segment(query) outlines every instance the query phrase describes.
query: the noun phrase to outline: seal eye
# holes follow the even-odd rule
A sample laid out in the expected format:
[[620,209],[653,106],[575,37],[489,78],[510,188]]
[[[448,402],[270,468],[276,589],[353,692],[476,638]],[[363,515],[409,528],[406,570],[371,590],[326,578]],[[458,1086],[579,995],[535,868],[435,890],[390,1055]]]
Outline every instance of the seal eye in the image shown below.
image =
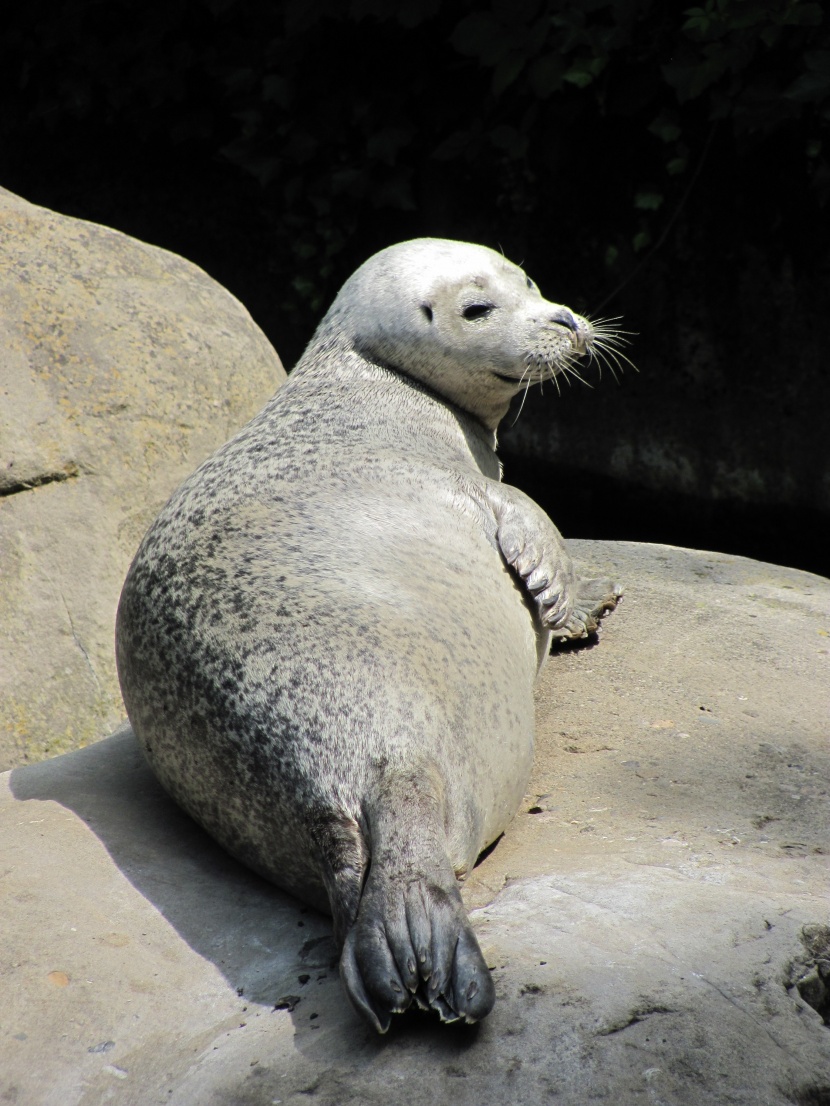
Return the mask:
[[470,304],[462,310],[462,315],[465,320],[473,320],[485,317],[492,313],[494,306],[493,304]]
[[421,305],[421,309],[427,319],[431,323],[433,320],[433,311],[430,305],[426,303]]

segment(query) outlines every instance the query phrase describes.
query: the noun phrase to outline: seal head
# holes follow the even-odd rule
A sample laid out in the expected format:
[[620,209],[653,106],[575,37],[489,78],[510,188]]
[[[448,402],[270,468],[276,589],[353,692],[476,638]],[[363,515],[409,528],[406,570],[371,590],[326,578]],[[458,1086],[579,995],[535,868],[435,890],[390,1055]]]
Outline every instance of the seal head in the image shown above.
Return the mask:
[[428,386],[494,430],[519,389],[553,377],[588,352],[594,340],[591,324],[565,307],[545,301],[536,285],[521,269],[496,252],[479,246],[436,239],[419,239],[388,248],[371,258],[345,283],[320,328],[317,336],[342,338],[367,358],[384,363]]

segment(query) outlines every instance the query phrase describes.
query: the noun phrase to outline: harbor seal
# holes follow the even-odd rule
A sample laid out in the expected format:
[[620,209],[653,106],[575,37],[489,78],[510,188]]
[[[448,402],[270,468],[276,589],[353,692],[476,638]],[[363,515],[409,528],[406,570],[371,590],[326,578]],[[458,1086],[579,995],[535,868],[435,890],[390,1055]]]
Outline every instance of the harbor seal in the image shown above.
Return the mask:
[[531,769],[534,726],[533,684],[553,637],[587,636],[622,594],[610,581],[579,579],[557,528],[527,495],[502,483],[494,432],[515,393],[563,372],[597,345],[590,323],[546,299],[521,269],[486,247],[421,238],[390,247],[371,258],[346,282],[287,382],[259,414],[176,491],[142,542],[124,584],[117,619],[117,664],[128,716],[153,770],[172,797],[233,855],[289,892],[333,915],[343,983],[355,1007],[381,1032],[412,1002],[435,1009],[446,1020],[483,1018],[494,1004],[494,986],[459,895],[459,882],[518,810]]

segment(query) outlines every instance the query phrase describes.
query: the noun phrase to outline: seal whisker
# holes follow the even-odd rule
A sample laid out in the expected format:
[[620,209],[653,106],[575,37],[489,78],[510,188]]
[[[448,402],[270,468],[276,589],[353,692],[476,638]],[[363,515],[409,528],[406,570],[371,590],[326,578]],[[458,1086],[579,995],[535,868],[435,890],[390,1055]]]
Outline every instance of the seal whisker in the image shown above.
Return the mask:
[[550,374],[556,388],[558,397],[561,397],[561,390],[559,382],[559,373],[557,373],[553,367],[549,365]]
[[603,365],[608,368],[615,382],[620,383],[614,366],[610,361],[607,352],[597,342],[591,351],[591,358],[596,362],[598,370],[598,375],[601,381]]
[[616,328],[606,328],[599,326],[594,326],[593,329],[594,334],[608,341],[613,341],[619,344],[626,345],[631,345],[629,339],[624,335],[632,334],[635,332],[630,332],[622,331]]
[[[594,344],[598,354],[602,354],[606,359],[610,358],[621,372],[625,371],[622,362],[628,364],[635,372],[639,372],[638,368],[624,352],[617,347],[613,347],[603,339]],[[611,367],[608,360],[605,362]]]
[[587,315],[587,317],[592,329],[594,340],[599,341],[606,345],[613,345],[617,347],[630,345],[630,337],[636,336],[636,332],[625,330],[616,325],[621,316],[594,319]]
[[619,352],[610,346],[601,339],[595,345],[595,352],[599,365],[605,365],[610,371],[615,382],[619,383],[617,372],[622,374],[624,368],[621,362]]
[[533,368],[533,364],[529,362],[520,379],[520,386],[524,381],[524,387],[519,409],[511,425],[515,425],[522,411],[530,387],[533,382],[531,379]]
[[594,318],[589,315],[585,317],[595,331],[600,331],[611,332],[628,335],[635,335],[636,337],[637,332],[625,330],[616,325],[624,316],[618,316]]
[[621,350],[625,347],[631,345],[630,341],[615,334],[606,334],[600,331],[595,333],[594,342],[600,344],[604,347],[613,348],[617,350]]
[[624,317],[622,315],[602,317],[595,318],[592,314],[588,313],[585,317],[592,327],[596,328],[617,323]]
[[572,362],[566,362],[563,368],[563,371],[569,384],[571,383],[570,377],[572,377],[578,380],[588,388],[593,389],[593,387],[580,373],[575,364]]

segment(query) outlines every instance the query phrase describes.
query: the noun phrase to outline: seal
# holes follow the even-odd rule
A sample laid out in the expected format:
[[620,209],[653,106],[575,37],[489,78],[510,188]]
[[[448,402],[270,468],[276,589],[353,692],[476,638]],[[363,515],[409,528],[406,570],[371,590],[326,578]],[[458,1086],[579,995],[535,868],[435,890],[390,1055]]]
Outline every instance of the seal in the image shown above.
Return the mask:
[[479,1020],[493,1007],[494,986],[462,902],[458,886],[483,849],[501,834],[520,805],[531,769],[534,728],[533,685],[552,638],[584,638],[619,601],[619,586],[578,577],[557,528],[527,495],[502,483],[494,433],[513,396],[530,384],[557,377],[602,344],[586,320],[545,299],[521,269],[487,247],[421,238],[390,247],[372,257],[345,283],[288,380],[261,412],[178,489],[145,536],[125,581],[117,618],[117,663],[127,712],[150,765],[173,798],[234,856],[289,892],[333,915],[344,986],[356,1009],[381,1032],[413,1002],[437,1010],[444,1020]]

